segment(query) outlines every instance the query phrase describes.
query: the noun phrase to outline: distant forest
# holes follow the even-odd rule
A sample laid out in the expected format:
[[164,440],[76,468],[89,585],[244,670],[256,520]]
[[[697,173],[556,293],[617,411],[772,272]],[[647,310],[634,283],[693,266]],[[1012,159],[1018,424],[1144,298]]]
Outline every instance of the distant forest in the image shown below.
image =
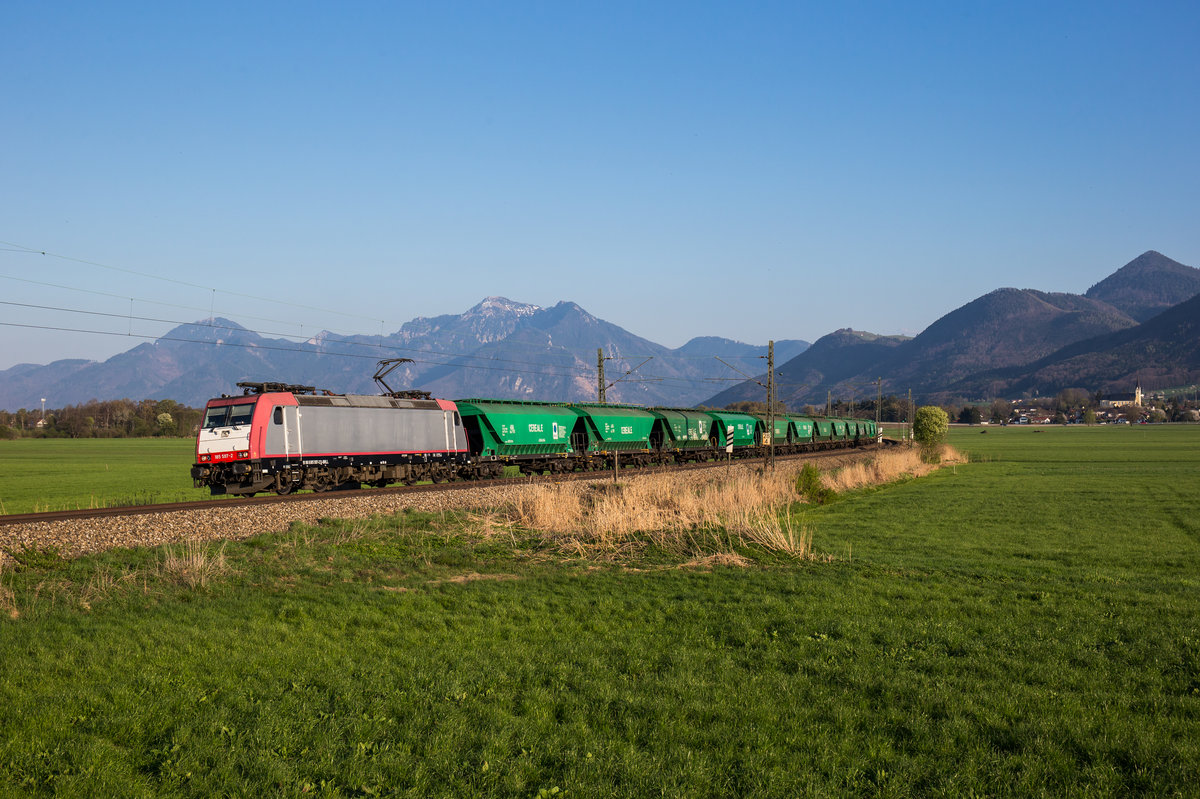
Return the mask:
[[137,402],[127,399],[105,401],[92,400],[78,405],[69,405],[60,409],[47,409],[44,414],[40,408],[19,410],[15,412],[0,411],[0,440],[27,437],[72,438],[181,437],[189,437],[195,435],[203,417],[203,411],[183,405],[173,400],[146,399]]

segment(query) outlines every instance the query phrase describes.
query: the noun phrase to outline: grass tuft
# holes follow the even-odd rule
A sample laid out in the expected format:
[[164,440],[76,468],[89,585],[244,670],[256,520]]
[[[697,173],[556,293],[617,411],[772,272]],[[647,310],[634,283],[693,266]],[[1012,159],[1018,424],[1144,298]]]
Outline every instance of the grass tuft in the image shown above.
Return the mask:
[[0,614],[5,615],[12,619],[17,619],[20,615],[16,602],[16,596],[11,587],[6,584],[5,579],[5,572],[6,570],[4,561],[0,559]]
[[222,542],[212,553],[207,543],[192,538],[178,547],[165,547],[160,569],[165,576],[178,583],[192,589],[205,587],[215,578],[224,574],[227,569],[225,557],[226,542]]

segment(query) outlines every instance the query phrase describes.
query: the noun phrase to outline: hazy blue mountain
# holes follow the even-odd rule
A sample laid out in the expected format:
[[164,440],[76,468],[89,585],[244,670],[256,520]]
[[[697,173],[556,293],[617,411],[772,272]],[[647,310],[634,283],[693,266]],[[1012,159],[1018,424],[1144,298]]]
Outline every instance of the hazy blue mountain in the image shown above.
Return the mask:
[[[794,411],[806,404],[823,405],[829,391],[837,397],[864,396],[875,393],[874,377],[868,390],[862,386],[862,375],[877,371],[893,350],[909,339],[902,336],[886,336],[845,328],[823,336],[797,356],[777,367],[777,398]],[[755,380],[737,384],[705,400],[704,405],[718,407],[741,401],[765,401],[765,372],[755,375]]]
[[[763,354],[764,348],[760,345],[753,345],[721,337],[706,336],[693,338],[675,351],[677,355],[688,357],[707,358],[719,357],[744,359],[755,358]],[[774,347],[776,363],[781,364],[804,352],[811,344],[803,340],[777,340]]]
[[[52,408],[94,399],[169,398],[194,406],[222,393],[238,393],[237,381],[273,381],[309,385],[341,392],[378,392],[372,377],[379,359],[394,357],[412,358],[386,377],[392,389],[420,388],[445,397],[484,396],[549,400],[587,400],[597,396],[596,349],[601,348],[611,359],[605,362],[609,401],[643,404],[691,405],[711,393],[719,378],[730,373],[713,355],[754,359],[767,349],[721,339],[697,339],[674,351],[597,318],[573,302],[562,302],[548,309],[491,296],[463,314],[414,319],[388,335],[336,336],[325,331],[305,341],[265,337],[226,318],[180,326],[154,342],[141,344],[101,363],[75,360],[41,366],[25,364],[0,372],[0,408],[37,407],[44,395]],[[784,350],[801,348],[805,342],[783,342]]]

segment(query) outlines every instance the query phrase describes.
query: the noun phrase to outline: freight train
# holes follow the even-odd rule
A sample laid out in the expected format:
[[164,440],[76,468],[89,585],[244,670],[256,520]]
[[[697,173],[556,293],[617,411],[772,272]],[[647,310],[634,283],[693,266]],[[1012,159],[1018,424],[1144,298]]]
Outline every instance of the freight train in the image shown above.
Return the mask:
[[506,466],[516,466],[522,474],[567,472],[763,456],[772,442],[779,454],[864,445],[877,439],[876,423],[859,419],[778,415],[770,430],[767,416],[727,411],[580,403],[533,402],[490,399],[440,400],[421,392],[386,392],[380,395],[340,395],[304,386],[275,383],[238,383],[244,394],[211,399],[207,404],[191,474],[196,487],[208,487],[212,494],[254,495],[259,492],[287,494],[301,489],[319,491],[424,481],[474,480],[501,476]]

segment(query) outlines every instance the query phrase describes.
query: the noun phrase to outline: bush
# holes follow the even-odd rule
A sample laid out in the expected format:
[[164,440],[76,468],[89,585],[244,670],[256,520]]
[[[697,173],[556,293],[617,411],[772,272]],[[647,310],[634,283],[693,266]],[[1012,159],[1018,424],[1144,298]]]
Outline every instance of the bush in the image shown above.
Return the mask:
[[923,459],[929,463],[935,463],[939,461],[941,447],[947,436],[949,428],[949,417],[943,409],[937,406],[924,406],[917,409],[914,417],[913,430],[913,439],[921,445]]
[[796,480],[796,492],[812,504],[823,504],[831,499],[835,493],[823,485],[819,470],[812,464],[805,464]]
[[916,410],[913,426],[913,438],[919,443],[925,446],[936,446],[944,442],[948,433],[949,425],[949,419],[945,411],[937,406],[924,406]]

